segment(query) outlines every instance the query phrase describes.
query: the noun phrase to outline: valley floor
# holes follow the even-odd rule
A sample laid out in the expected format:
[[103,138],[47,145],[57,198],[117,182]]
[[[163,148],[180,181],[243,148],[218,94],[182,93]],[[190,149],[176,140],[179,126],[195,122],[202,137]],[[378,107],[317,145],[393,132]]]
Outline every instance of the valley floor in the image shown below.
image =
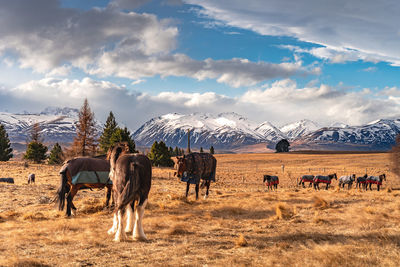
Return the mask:
[[[106,234],[112,223],[111,211],[102,209],[105,191],[84,190],[79,192],[74,202],[78,210],[76,216],[67,219],[51,202],[59,183],[58,167],[33,164],[25,169],[22,162],[0,163],[0,177],[15,177],[15,185],[0,183],[0,266],[113,266],[181,266],[220,265],[231,266],[250,265],[261,266],[398,266],[400,259],[400,180],[390,172],[390,163],[388,154],[247,154],[217,155],[217,182],[211,184],[209,199],[195,201],[193,185],[188,200],[184,196],[185,185],[173,176],[174,169],[153,168],[153,183],[144,220],[144,230],[149,240],[145,242],[132,241],[116,243]],[[386,173],[387,179],[381,191],[363,192],[353,189],[338,189],[336,179],[328,191],[297,187],[297,178],[303,174],[326,174],[334,172],[339,176],[354,173],[358,176]],[[272,174],[281,177],[278,192],[266,192],[262,180],[263,174]],[[30,172],[36,173],[36,185],[28,185],[26,179]]]

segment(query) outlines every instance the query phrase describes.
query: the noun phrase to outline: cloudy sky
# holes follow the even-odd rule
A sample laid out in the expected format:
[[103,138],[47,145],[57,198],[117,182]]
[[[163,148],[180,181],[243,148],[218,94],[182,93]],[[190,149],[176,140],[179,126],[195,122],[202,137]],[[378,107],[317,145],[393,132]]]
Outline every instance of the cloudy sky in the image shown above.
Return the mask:
[[104,121],[110,109],[114,112],[119,122],[134,130],[153,117],[172,112],[186,113],[199,112],[217,113],[234,111],[256,122],[269,121],[278,126],[306,118],[324,125],[339,122],[356,125],[383,118],[399,118],[400,111],[400,2],[393,0],[300,0],[161,0],[157,1],[139,0],[0,0],[0,112],[38,112],[49,106],[80,108],[86,96],[98,119]]

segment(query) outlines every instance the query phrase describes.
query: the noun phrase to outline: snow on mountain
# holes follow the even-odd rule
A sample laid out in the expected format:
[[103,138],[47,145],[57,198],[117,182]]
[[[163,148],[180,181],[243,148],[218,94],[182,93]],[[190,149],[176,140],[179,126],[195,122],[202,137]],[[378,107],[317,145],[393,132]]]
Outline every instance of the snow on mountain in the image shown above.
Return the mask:
[[193,113],[188,115],[176,114],[178,113],[168,114],[152,119],[139,128],[133,135],[134,140],[138,145],[149,146],[155,141],[162,140],[169,146],[174,146],[187,147],[187,132],[190,128],[190,133],[191,145],[195,147],[209,147],[212,145],[216,148],[229,148],[244,145],[254,144],[262,142],[266,140],[264,136],[255,130],[257,128],[257,124],[238,114],[232,112],[230,113],[223,113],[216,115],[204,113]]
[[304,143],[328,143],[343,144],[365,146],[369,146],[370,149],[377,150],[386,150],[391,148],[395,143],[395,138],[400,132],[400,119],[392,120],[386,120],[382,119],[362,126],[349,126],[344,128],[336,127],[330,127],[322,128],[305,136],[300,140]]
[[278,141],[282,139],[286,139],[287,137],[284,133],[269,122],[263,122],[263,123],[256,127],[255,130],[257,132],[263,136],[264,136],[264,138],[270,141]]
[[[55,142],[66,143],[71,142],[76,135],[76,124],[78,120],[78,110],[70,108],[59,108],[49,107],[39,113],[31,114],[25,112],[22,114],[15,114],[3,112],[0,112],[0,123],[3,124],[9,136],[11,142],[16,143],[25,143],[29,138],[30,132],[34,124],[38,123],[41,129],[40,133],[44,142]],[[101,125],[96,122],[96,128],[101,129]]]
[[289,140],[293,140],[308,134],[308,133],[313,132],[321,128],[321,126],[310,120],[304,119],[302,120],[294,123],[288,124],[280,128],[280,131],[285,134]]

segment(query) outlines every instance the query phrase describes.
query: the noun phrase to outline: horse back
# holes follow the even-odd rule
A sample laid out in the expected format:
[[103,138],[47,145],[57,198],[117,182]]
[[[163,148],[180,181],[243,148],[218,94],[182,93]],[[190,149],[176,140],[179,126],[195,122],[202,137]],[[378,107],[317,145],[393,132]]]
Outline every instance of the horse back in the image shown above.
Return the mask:
[[108,161],[103,159],[97,158],[82,157],[79,157],[72,159],[65,162],[64,163],[60,170],[60,174],[68,170],[71,176],[74,176],[80,172],[85,171],[100,171],[109,172],[110,170],[110,165]]

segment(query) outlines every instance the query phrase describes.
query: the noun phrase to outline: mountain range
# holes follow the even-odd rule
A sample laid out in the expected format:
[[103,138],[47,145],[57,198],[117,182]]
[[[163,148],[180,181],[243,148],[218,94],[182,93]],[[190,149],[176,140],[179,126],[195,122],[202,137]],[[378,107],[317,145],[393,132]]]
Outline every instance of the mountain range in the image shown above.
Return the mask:
[[[166,114],[149,120],[134,132],[132,136],[138,146],[149,147],[156,141],[162,140],[169,146],[187,147],[187,134],[190,129],[191,146],[195,148],[203,147],[207,149],[211,146],[218,150],[225,151],[261,151],[273,150],[277,142],[282,139],[290,140],[292,150],[306,150],[310,149],[325,150],[388,150],[394,145],[396,136],[400,133],[400,120],[379,120],[360,126],[351,126],[341,123],[335,123],[330,126],[322,126],[315,122],[306,119],[279,127],[275,126],[269,122],[256,123],[234,112],[228,112],[215,115],[206,113],[179,114],[175,113]],[[70,108],[49,107],[39,113],[31,114],[27,112],[16,114],[0,112],[0,123],[4,125],[13,144],[26,143],[31,129],[34,123],[39,123],[42,137],[44,142],[49,143],[57,142],[66,144],[71,142],[75,136],[79,110]],[[102,123],[96,121],[96,127],[100,133],[102,129]]]

